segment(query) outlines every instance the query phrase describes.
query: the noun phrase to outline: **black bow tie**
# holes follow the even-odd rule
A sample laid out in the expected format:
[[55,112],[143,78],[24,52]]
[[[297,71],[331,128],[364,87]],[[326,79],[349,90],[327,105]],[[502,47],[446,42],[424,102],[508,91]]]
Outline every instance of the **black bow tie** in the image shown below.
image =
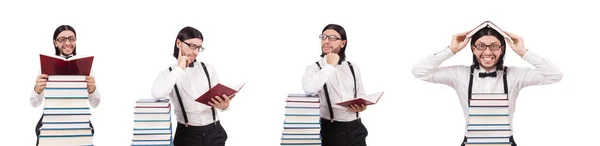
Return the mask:
[[68,59],[72,57],[74,56],[66,56],[63,58]]
[[497,76],[497,72],[493,72],[489,73],[479,73],[479,77],[481,78],[488,77],[496,77]]
[[188,65],[188,67],[193,68],[194,66],[194,62],[196,62],[196,60],[193,61],[193,62]]

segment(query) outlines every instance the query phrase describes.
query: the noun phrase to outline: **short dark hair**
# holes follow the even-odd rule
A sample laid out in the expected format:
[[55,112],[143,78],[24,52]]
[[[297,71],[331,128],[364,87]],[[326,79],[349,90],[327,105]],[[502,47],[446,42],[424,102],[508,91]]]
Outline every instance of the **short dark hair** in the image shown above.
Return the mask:
[[[53,41],[56,41],[57,38],[60,33],[64,31],[72,31],[75,35],[76,37],[76,32],[73,27],[72,27],[69,25],[59,25],[61,26],[57,27],[54,33],[53,37]],[[60,50],[53,42],[53,44],[55,48],[55,55],[60,55]],[[73,55],[76,55],[76,44],[73,49]]]
[[[471,47],[473,52],[473,48],[475,45],[476,41],[480,38],[484,36],[493,36],[497,38],[500,41],[501,45],[502,53],[499,57],[500,60],[497,62],[496,67],[497,70],[502,70],[504,65],[504,58],[506,50],[506,44],[504,36],[502,35],[497,31],[496,30],[489,27],[486,27],[476,32],[471,38]],[[479,70],[480,64],[475,54],[473,54],[473,66]]]
[[184,41],[188,39],[199,38],[197,39],[203,40],[203,36],[201,32],[193,27],[188,26],[183,28],[179,31],[179,32],[176,38],[174,47],[173,56],[177,59],[178,59],[179,49],[177,46],[177,40]]
[[[340,34],[341,40],[348,40],[346,34],[345,29],[341,26],[337,24],[329,24],[321,31],[323,32],[329,29],[331,29],[335,31]],[[345,52],[347,44],[348,44],[347,41],[346,41],[345,45],[340,50],[338,54],[340,58],[340,61],[344,61],[346,57]],[[323,51],[322,54],[319,56],[323,57],[325,54]]]

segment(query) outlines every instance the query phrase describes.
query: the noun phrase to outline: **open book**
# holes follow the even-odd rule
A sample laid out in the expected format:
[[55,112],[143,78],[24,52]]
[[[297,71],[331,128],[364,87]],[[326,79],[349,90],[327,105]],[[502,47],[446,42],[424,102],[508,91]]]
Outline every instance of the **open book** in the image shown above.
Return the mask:
[[361,97],[346,101],[335,103],[338,105],[346,107],[352,105],[356,104],[357,105],[363,105],[361,104],[369,105],[376,104],[384,92],[382,91],[383,92],[379,92],[368,95],[365,97]]
[[484,28],[489,27],[499,32],[503,37],[508,38],[512,41],[509,36],[505,32],[490,21],[485,21],[478,26],[472,30],[467,34],[467,37],[471,37],[473,35],[478,31]]
[[241,89],[245,84],[246,83],[239,84],[235,87],[237,88],[231,88],[219,83],[210,89],[202,95],[195,100],[196,101],[204,104],[210,106],[209,102],[212,102],[212,100],[215,96],[219,96],[220,97],[224,94],[228,96],[229,96],[240,91]]
[[40,54],[40,58],[41,72],[42,74],[53,75],[82,75],[89,76],[93,62],[94,56],[84,56],[86,57],[75,56],[68,59],[58,56],[52,55],[48,55]]

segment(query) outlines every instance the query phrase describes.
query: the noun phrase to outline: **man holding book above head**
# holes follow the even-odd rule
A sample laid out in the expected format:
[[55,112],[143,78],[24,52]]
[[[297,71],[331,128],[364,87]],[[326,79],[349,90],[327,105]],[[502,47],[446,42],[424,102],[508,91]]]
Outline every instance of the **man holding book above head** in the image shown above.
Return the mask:
[[[367,130],[361,121],[359,113],[364,111],[370,103],[360,102],[349,104],[342,104],[348,101],[366,98],[366,96],[359,67],[354,63],[347,62],[345,53],[347,44],[347,38],[345,30],[342,26],[335,24],[328,24],[322,31],[319,37],[321,41],[321,59],[307,66],[302,78],[302,83],[304,90],[307,94],[316,94],[320,97],[321,135],[321,142],[323,146],[362,146],[366,145]],[[376,99],[382,94],[377,94]]]
[[[41,70],[36,79],[36,83],[30,97],[30,102],[33,107],[37,107],[41,105],[43,100],[48,96],[59,97],[54,95],[60,94],[61,98],[66,98],[68,95],[70,99],[74,93],[80,93],[78,97],[84,97],[93,108],[97,107],[101,101],[100,94],[97,89],[91,68],[93,57],[75,57],[76,53],[76,32],[73,27],[66,25],[62,25],[55,29],[53,36],[53,42],[55,50],[55,55],[40,55]],[[63,91],[52,90],[50,89],[64,88],[58,86],[66,85],[59,82],[73,81],[81,83],[80,86],[76,87],[87,91],[78,92],[82,90],[65,92]],[[52,108],[71,108],[72,105],[65,105],[57,106],[53,99],[50,106],[48,101],[46,101],[45,108],[46,110],[52,106]],[[36,128],[36,135],[40,136],[40,129],[44,115],[40,119]],[[90,121],[90,125],[93,134],[93,127]],[[85,108],[88,108],[87,103]]]
[[160,72],[156,79],[152,88],[152,96],[157,99],[170,97],[174,107],[174,111],[178,122],[175,133],[173,144],[177,146],[224,146],[227,139],[227,134],[220,122],[219,117],[215,110],[224,111],[229,109],[230,100],[235,94],[226,95],[222,94],[212,96],[208,103],[201,102],[199,97],[202,96],[216,88],[220,88],[219,78],[213,66],[205,63],[196,61],[199,52],[204,51],[202,33],[193,27],[184,27],[179,32],[174,43],[173,57],[177,59],[177,62]]
[[[513,34],[502,31],[493,23],[486,21],[474,30],[457,34],[453,36],[450,46],[441,51],[429,56],[415,65],[412,71],[415,77],[428,82],[443,84],[453,87],[456,91],[463,109],[467,128],[463,146],[491,143],[500,144],[504,146],[517,146],[512,136],[512,116],[514,112],[516,99],[521,89],[528,86],[543,85],[559,82],[564,74],[548,60],[541,57],[525,48],[523,38]],[[473,56],[473,62],[471,66],[459,65],[440,67],[442,63],[463,49],[469,42]],[[523,59],[536,68],[514,67],[504,67],[504,60],[508,46]]]

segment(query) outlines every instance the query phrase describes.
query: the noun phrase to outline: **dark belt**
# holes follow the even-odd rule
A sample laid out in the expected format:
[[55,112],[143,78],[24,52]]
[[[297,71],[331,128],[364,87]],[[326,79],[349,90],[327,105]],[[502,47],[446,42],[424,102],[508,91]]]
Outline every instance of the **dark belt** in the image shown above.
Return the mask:
[[329,120],[322,118],[321,117],[320,121],[324,128],[325,127],[330,127],[341,130],[347,130],[354,129],[362,124],[360,118],[359,119],[347,122],[336,121],[330,122],[333,120]]
[[216,121],[216,122],[206,125],[202,126],[196,126],[188,125],[186,128],[185,124],[182,124],[178,122],[178,127],[180,126],[188,130],[194,130],[203,131],[207,131],[215,129],[220,126],[220,121]]

